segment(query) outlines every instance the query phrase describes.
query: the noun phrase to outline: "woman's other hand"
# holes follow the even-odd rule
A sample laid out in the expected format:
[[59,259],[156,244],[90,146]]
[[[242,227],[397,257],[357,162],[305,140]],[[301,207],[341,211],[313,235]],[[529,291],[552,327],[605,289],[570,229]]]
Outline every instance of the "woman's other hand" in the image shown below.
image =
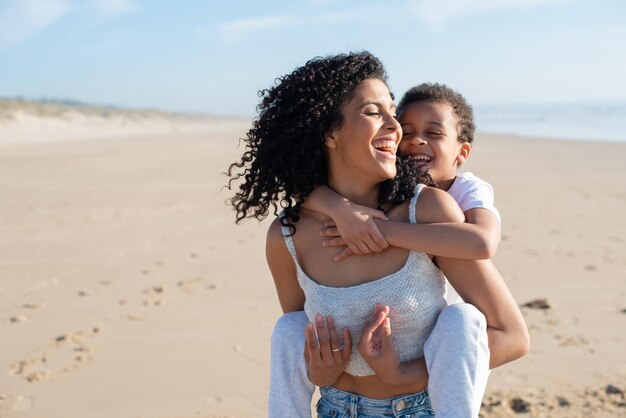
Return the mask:
[[[351,336],[347,327],[343,332],[343,347],[341,347],[336,327],[333,319],[329,316],[325,318],[318,314],[315,319],[315,324],[309,323],[305,329],[305,334],[306,342],[304,352],[304,357],[307,362],[307,366],[309,377],[312,383],[320,387],[328,386],[334,384],[345,368],[350,356],[352,348]],[[315,336],[316,330],[318,336],[317,341]]]

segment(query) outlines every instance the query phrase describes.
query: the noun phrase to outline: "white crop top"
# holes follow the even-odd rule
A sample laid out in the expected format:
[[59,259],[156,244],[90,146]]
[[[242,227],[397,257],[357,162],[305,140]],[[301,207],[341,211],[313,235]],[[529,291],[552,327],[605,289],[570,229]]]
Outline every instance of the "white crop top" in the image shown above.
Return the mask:
[[[390,307],[390,318],[394,344],[400,360],[404,362],[423,356],[423,347],[435,324],[441,310],[447,306],[444,296],[445,292],[445,277],[425,253],[410,251],[407,261],[400,270],[376,280],[348,287],[332,287],[321,285],[309,277],[302,269],[297,260],[294,243],[287,227],[283,226],[283,234],[288,248],[294,260],[297,270],[297,279],[306,296],[304,309],[309,320],[313,322],[316,314],[331,315],[335,321],[338,330],[349,329],[353,343],[353,350],[345,371],[353,376],[365,376],[375,374],[355,348],[361,337],[363,326],[377,302]],[[410,203],[410,223],[416,223],[415,204],[423,185],[418,185],[415,194]]]

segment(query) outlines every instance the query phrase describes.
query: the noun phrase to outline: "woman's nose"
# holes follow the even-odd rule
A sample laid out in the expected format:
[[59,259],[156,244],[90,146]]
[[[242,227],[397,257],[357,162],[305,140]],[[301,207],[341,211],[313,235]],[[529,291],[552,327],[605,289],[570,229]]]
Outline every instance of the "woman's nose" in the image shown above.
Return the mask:
[[399,122],[394,115],[390,114],[386,116],[386,121],[387,129],[395,131],[401,131],[401,126]]

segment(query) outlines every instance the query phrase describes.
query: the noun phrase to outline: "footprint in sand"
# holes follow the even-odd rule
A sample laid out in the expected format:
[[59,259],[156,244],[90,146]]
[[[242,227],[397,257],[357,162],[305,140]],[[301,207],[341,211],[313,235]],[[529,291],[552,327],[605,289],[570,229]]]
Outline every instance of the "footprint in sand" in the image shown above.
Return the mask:
[[21,377],[30,383],[36,383],[52,379],[55,374],[67,372],[77,369],[87,362],[92,360],[91,353],[95,350],[95,346],[86,343],[85,340],[92,338],[101,333],[101,328],[94,327],[90,330],[64,334],[56,337],[46,346],[40,349],[34,354],[27,358],[19,361],[11,366],[9,374]]
[[166,304],[166,301],[163,299],[147,299],[149,300],[144,300],[143,303],[144,306],[162,306]]
[[130,320],[131,321],[141,321],[145,319],[144,315],[137,313],[130,313],[126,315],[126,319]]
[[20,314],[18,315],[13,316],[8,320],[12,323],[20,323],[27,322],[29,319],[30,318],[26,315]]
[[143,301],[144,306],[161,306],[165,304],[165,300],[159,296],[166,292],[166,287],[162,285],[156,285],[144,290],[143,293],[149,295],[149,298]]
[[42,303],[26,303],[22,305],[23,308],[28,309],[34,310],[44,308],[46,307],[46,304]]
[[567,347],[579,347],[581,348],[586,347],[588,352],[593,353],[596,351],[593,348],[589,347],[590,344],[588,340],[583,337],[578,336],[564,335],[555,335],[555,339],[558,341],[560,346]]
[[195,278],[191,278],[178,281],[177,284],[178,288],[183,291],[187,293],[193,293],[194,289],[194,286],[204,281],[204,279],[197,277]]
[[7,400],[10,405],[10,409],[14,411],[24,411],[29,410],[33,405],[33,399],[27,396],[18,395],[14,397],[7,397],[6,401]]
[[552,305],[548,300],[547,298],[541,298],[533,300],[532,300],[521,305],[521,307],[526,307],[526,308],[542,310],[547,310],[552,309]]
[[78,295],[82,297],[85,297],[92,296],[96,293],[93,290],[88,289],[84,290],[78,291]]
[[624,242],[623,238],[618,236],[612,236],[612,235],[607,237],[608,240],[614,242],[620,242],[618,243]]
[[52,375],[51,371],[45,367],[47,360],[46,356],[33,356],[26,359],[18,361],[18,363],[12,365],[9,371],[9,375],[17,375],[23,378],[30,383],[39,382],[50,379]]

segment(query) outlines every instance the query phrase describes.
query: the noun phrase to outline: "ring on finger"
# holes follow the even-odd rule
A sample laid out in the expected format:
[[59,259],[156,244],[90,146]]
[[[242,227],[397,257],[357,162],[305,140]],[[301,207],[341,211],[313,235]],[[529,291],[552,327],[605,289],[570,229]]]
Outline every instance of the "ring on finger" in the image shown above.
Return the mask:
[[331,349],[332,352],[336,352],[340,351],[340,348],[334,348],[336,349]]

